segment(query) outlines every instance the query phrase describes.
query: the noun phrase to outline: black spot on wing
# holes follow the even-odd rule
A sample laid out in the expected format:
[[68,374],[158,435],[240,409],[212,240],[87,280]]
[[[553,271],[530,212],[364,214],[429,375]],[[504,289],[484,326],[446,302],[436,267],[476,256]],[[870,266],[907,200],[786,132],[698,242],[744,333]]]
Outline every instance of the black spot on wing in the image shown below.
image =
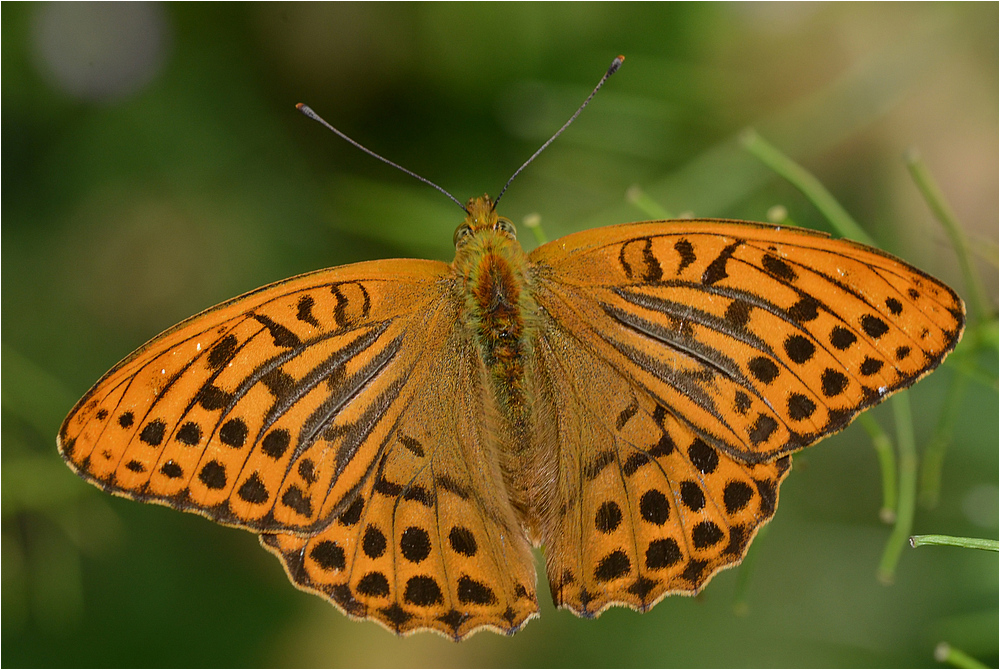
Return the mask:
[[307,485],[311,485],[317,481],[317,477],[315,465],[310,458],[303,458],[299,463],[297,469],[298,472]]
[[259,473],[255,472],[240,486],[237,492],[238,496],[246,502],[254,504],[260,504],[266,502],[269,497],[267,489],[260,477]]
[[238,418],[234,418],[227,421],[219,430],[219,438],[221,442],[227,446],[234,448],[242,448],[248,435],[248,428],[245,422]]
[[882,361],[871,357],[866,357],[861,366],[860,367],[860,371],[863,376],[870,376],[879,372],[884,365]]
[[205,409],[211,411],[225,408],[233,402],[233,395],[217,387],[210,383],[207,383],[201,387],[196,396],[195,401]]
[[158,446],[162,441],[165,434],[166,424],[161,420],[157,419],[145,425],[142,430],[139,437],[141,441],[151,446]]
[[443,601],[443,596],[440,588],[435,579],[429,576],[419,575],[410,578],[407,582],[404,593],[404,600],[409,603],[418,606],[424,607],[439,604]]
[[631,476],[642,466],[649,462],[650,456],[643,452],[634,452],[627,458],[622,467],[623,473],[627,476]]
[[265,436],[261,443],[261,448],[264,453],[275,460],[280,459],[286,451],[290,443],[290,435],[288,431],[284,429],[274,429]]
[[657,570],[670,567],[680,562],[682,555],[678,543],[671,538],[653,540],[646,551],[645,558],[646,567],[653,570]]
[[457,593],[459,601],[464,604],[491,605],[496,603],[497,599],[492,589],[480,581],[475,580],[470,577],[464,575],[458,579],[458,586]]
[[808,296],[804,296],[787,310],[787,314],[790,319],[800,324],[809,322],[818,318],[818,311],[819,303],[813,298]]
[[864,315],[861,320],[862,329],[871,337],[876,340],[889,331],[889,327],[881,318],[871,315]]
[[207,359],[208,365],[212,368],[217,370],[226,365],[236,352],[238,343],[237,339],[234,335],[230,334],[220,340],[211,348]]
[[315,303],[314,299],[308,295],[302,295],[298,300],[296,316],[298,320],[318,328],[320,324],[313,314],[312,309]]
[[816,409],[815,403],[810,399],[804,395],[798,393],[794,393],[789,396],[787,405],[790,418],[797,421],[807,419],[812,416]]
[[719,462],[718,453],[700,438],[695,438],[688,450],[688,455],[691,462],[697,468],[704,474],[710,474],[714,472]]
[[302,346],[302,343],[298,336],[284,326],[274,321],[265,315],[253,313],[251,315],[254,319],[268,330],[274,342],[275,346],[282,348],[298,348]]
[[752,428],[748,431],[748,436],[752,444],[756,446],[767,442],[777,428],[777,423],[775,419],[767,414],[761,413],[758,416]]
[[746,326],[750,319],[750,311],[751,307],[747,302],[737,299],[732,301],[726,310],[724,318],[733,328],[742,329]]
[[847,349],[857,341],[857,337],[849,330],[841,326],[835,326],[832,330],[830,336],[830,342],[834,348],[842,351]]
[[739,240],[725,247],[721,253],[710,263],[704,272],[701,279],[702,284],[709,286],[728,277],[726,266],[736,249],[744,243]]
[[386,537],[379,529],[372,525],[368,525],[364,533],[362,540],[362,549],[367,557],[375,559],[381,557],[385,552],[387,545]]
[[697,257],[690,241],[682,238],[675,243],[674,248],[678,253],[680,257],[680,261],[678,265],[677,274],[681,274],[688,266],[697,260]]
[[281,503],[304,517],[312,517],[312,507],[310,497],[303,492],[299,487],[293,485],[286,489],[281,499]]
[[202,433],[200,426],[193,422],[189,421],[182,425],[176,434],[176,440],[181,443],[187,446],[197,446],[201,439]]
[[420,442],[416,439],[400,433],[399,438],[400,443],[414,455],[421,458],[425,455],[423,448]]
[[770,359],[763,356],[757,356],[749,361],[748,365],[748,369],[753,377],[765,384],[770,384],[779,375],[779,367]]
[[225,467],[219,460],[211,460],[203,466],[198,475],[199,480],[208,488],[214,490],[218,490],[224,488],[227,483],[227,477]]
[[638,411],[639,407],[637,401],[633,400],[630,404],[623,409],[616,420],[616,429],[620,431]]
[[791,282],[797,279],[795,271],[783,260],[771,254],[765,254],[762,260],[762,264],[765,270],[773,276],[786,282]]
[[295,382],[294,378],[277,367],[261,376],[260,380],[275,398],[282,398],[294,388]]
[[615,461],[615,453],[611,450],[604,450],[597,455],[592,461],[585,466],[584,471],[585,478],[589,481],[596,479],[603,470],[609,465]]
[[784,348],[786,353],[793,362],[800,364],[807,362],[815,354],[815,345],[807,338],[801,335],[792,335],[787,337],[784,343]]
[[400,550],[404,558],[410,562],[415,563],[419,563],[428,557],[431,551],[431,545],[428,533],[422,528],[411,526],[404,531],[400,540]]
[[343,570],[346,566],[346,559],[344,550],[333,541],[326,540],[317,543],[310,552],[310,556],[323,570]]
[[451,529],[448,536],[450,545],[453,551],[467,557],[472,557],[478,552],[478,544],[472,531],[464,527],[456,526]]
[[594,572],[594,578],[600,582],[606,582],[627,575],[631,569],[631,562],[623,550],[616,550],[602,558]]

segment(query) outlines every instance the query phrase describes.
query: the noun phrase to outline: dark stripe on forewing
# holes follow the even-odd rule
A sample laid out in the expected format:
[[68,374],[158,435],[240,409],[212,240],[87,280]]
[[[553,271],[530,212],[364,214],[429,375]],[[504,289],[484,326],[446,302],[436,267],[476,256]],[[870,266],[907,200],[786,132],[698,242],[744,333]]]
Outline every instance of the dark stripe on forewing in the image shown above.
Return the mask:
[[[388,328],[391,320],[369,325],[364,333],[329,357],[296,382],[288,383],[291,378],[281,373],[281,367],[311,347],[331,338],[345,335],[343,330],[327,332],[303,342],[293,335],[296,346],[275,356],[258,366],[233,392],[224,394],[226,403],[206,439],[211,437],[241,399],[256,383],[263,383],[275,397],[275,402],[269,411],[251,447],[256,448],[271,426],[299,400],[317,386],[331,379],[351,359],[369,349]],[[389,362],[399,348],[398,337],[363,369],[351,377],[341,380],[337,397],[328,399],[317,411],[330,408],[335,402],[342,406],[370,382],[377,372],[372,370],[373,366],[380,368]],[[315,441],[315,434],[323,429],[332,416],[325,421],[314,412],[304,425],[288,466],[290,470],[297,458]],[[261,332],[268,332],[275,340],[275,344],[291,344],[294,339],[285,337],[263,322],[261,331],[240,343],[203,385],[202,389],[210,387],[229,362]],[[190,402],[177,423],[178,427],[200,398],[200,392]],[[230,332],[246,320],[242,319],[230,328]],[[257,315],[250,313],[248,317],[261,322]],[[198,356],[185,366],[185,370],[196,361]],[[306,435],[307,428],[314,430],[311,435]],[[199,471],[201,462],[191,473]],[[201,355],[210,355],[211,348]],[[237,478],[242,478],[242,469]],[[155,408],[155,401],[150,410]]]
[[[647,282],[655,282],[661,280],[663,273],[662,268],[652,251],[652,238],[647,237],[630,240],[621,245],[619,252],[619,261],[626,276],[630,280],[638,277]],[[633,268],[627,257],[627,253],[631,245],[641,245],[641,254],[643,267],[640,275],[639,268]]]
[[[748,463],[757,463],[767,460],[767,456],[742,449],[740,445],[725,441],[716,434],[707,432],[703,426],[699,426],[688,420],[682,412],[678,411],[671,402],[647,386],[630,377],[635,384],[646,392],[653,401],[690,430],[714,447],[723,451],[733,457],[737,457]],[[539,304],[553,329],[557,329],[566,337],[578,343],[581,349],[585,350],[623,375],[626,374],[607,355],[577,333],[571,331],[560,325],[560,322],[553,318],[549,309],[545,307],[544,300],[539,300]],[[642,365],[641,359],[646,357],[628,346],[626,351],[621,351],[618,344],[608,340],[596,331],[592,332],[638,365]],[[717,413],[715,415],[721,426],[734,435],[738,432]],[[570,305],[556,292],[549,292],[551,299]],[[634,351],[636,356],[632,357]]]
[[[266,417],[254,443],[256,445],[273,423],[297,401],[349,360],[369,347],[385,332],[391,322],[386,321],[377,324],[346,346],[333,354],[300,380],[283,389],[275,389],[274,378],[283,365],[301,354],[308,348],[344,333],[332,331],[307,340],[294,349],[280,353],[260,365],[238,385],[233,392],[227,393],[226,403],[216,422],[216,428],[229,414],[240,400],[256,383],[264,383],[276,399]],[[202,397],[200,392],[192,399],[178,421],[178,426]],[[210,387],[225,366],[213,373],[202,386],[203,390]],[[252,336],[240,344],[232,356],[234,357],[256,336]]]
[[702,283],[705,285],[711,285],[729,276],[726,269],[727,262],[731,259],[733,254],[740,245],[744,244],[744,240],[738,240],[725,247],[723,250],[706,268],[702,277]]
[[[403,336],[398,336],[372,357],[364,367],[352,376],[345,379],[334,391],[306,420],[301,428],[295,449],[289,462],[289,468],[306,449],[311,446],[321,432],[334,420],[341,409],[376,378],[380,373],[395,357],[401,347]],[[359,421],[351,425],[356,426],[364,420],[368,425],[364,431],[364,436],[374,428],[373,415],[381,414],[398,394],[403,382],[396,380],[390,390],[395,388],[388,401],[373,414],[373,406],[384,400],[385,392],[367,408]],[[314,387],[325,378],[320,369],[314,378],[311,373],[307,377]],[[357,444],[364,439],[362,435]],[[338,468],[340,463],[340,458],[338,454]]]
[[[321,437],[331,441],[342,435],[348,436],[341,444],[336,455],[335,471],[328,484],[319,507],[321,510],[344,469],[399,395],[413,369],[392,382],[366,409],[358,420],[345,426],[330,426]],[[364,476],[345,494],[341,497],[341,501],[327,517],[319,518],[303,530],[308,531],[325,528],[331,518],[338,516],[343,510],[346,501],[352,501],[367,485],[368,479],[374,475],[376,468],[372,466],[382,458],[387,446],[396,436],[400,420],[408,409],[409,404],[397,414],[393,426],[387,431],[374,456]]]
[[[785,364],[783,356],[777,354],[765,341],[748,330],[745,326],[677,302],[633,291],[627,288],[615,288],[611,290],[628,303],[664,314],[674,319],[685,319],[724,334],[757,350],[778,362],[807,386],[811,388],[798,374],[795,370]],[[797,311],[807,298],[811,309],[823,309],[853,331],[857,332],[855,328],[824,304],[798,289],[793,285],[787,285],[798,293],[802,299],[791,309],[785,309],[751,292],[732,288],[708,286],[688,281],[670,280],[659,283],[659,286],[685,288],[723,297],[772,314],[821,345],[828,351],[823,338],[812,334],[803,324],[803,320],[797,317]],[[804,321],[811,321],[813,317]]]
[[639,350],[627,345],[609,338],[604,338],[607,343],[618,351],[633,363],[691,400],[704,410],[709,413],[732,432],[737,432],[725,420],[723,414],[719,411],[710,395],[699,385],[698,380],[692,373],[682,372],[651,357]]
[[[682,327],[674,329],[650,321],[616,306],[600,303],[607,315],[635,331],[665,344],[714,369],[742,385],[748,383],[735,360],[724,353],[703,343]],[[767,344],[747,331],[736,334],[725,320],[710,314],[673,301],[654,299],[648,301],[632,300],[623,295],[629,302],[669,317],[682,324],[696,324],[725,334],[775,358]]]
[[[382,335],[390,324],[389,320],[375,325],[345,347],[338,350],[281,393],[276,395],[276,401],[268,413],[259,434],[262,434],[294,404],[321,383],[331,380],[338,371],[343,376],[343,369],[347,362],[369,349]],[[256,370],[253,376],[241,385],[240,389],[244,394],[258,380],[271,370],[277,369],[293,357],[278,356]],[[321,338],[317,338],[306,345],[313,344]]]
[[337,304],[334,310],[334,317],[338,327],[343,328],[349,325],[346,316],[346,310],[350,302],[340,289],[340,286],[353,285],[359,289],[363,298],[363,302],[361,308],[361,318],[363,319],[368,317],[371,305],[370,295],[365,288],[362,282],[343,282],[331,286],[331,292],[337,300]]

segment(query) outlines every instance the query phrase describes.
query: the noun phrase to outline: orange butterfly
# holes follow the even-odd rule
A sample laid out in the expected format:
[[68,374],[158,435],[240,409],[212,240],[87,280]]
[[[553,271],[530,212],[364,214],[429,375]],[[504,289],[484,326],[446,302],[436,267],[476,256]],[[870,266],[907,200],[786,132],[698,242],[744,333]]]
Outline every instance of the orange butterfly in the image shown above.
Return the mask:
[[646,611],[669,593],[694,594],[719,570],[738,564],[759,527],[772,517],[792,453],[844,427],[855,415],[926,375],[956,346],[964,326],[964,305],[953,290],[904,262],[876,249],[802,229],[720,220],[661,221],[626,224],[572,234],[524,254],[511,224],[485,195],[464,205],[467,215],[455,233],[455,261],[381,260],[317,271],[272,284],[211,308],[160,334],[113,368],[73,408],[59,432],[59,450],[80,476],[117,495],[171,506],[258,533],[298,587],[324,596],[351,617],[372,619],[401,634],[429,628],[459,640],[484,627],[511,635],[538,613],[532,546],[544,546],[547,576],[555,603],[590,618],[614,604]]

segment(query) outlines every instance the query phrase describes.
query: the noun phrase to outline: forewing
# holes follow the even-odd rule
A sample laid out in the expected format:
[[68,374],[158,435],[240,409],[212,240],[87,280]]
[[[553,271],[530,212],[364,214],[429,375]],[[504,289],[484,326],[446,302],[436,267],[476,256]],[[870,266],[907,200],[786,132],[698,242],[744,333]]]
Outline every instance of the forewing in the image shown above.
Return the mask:
[[64,422],[57,439],[62,456],[82,477],[115,494],[195,512],[222,523],[260,531],[303,531],[324,526],[364,484],[408,401],[408,381],[422,350],[427,323],[447,300],[443,285],[449,266],[429,261],[377,261],[310,273],[262,288],[198,314],[156,337],[112,369],[77,404]]
[[747,463],[760,463],[795,451],[845,426],[857,413],[908,386],[939,364],[960,338],[964,323],[964,304],[950,288],[899,259],[869,247],[806,230],[726,221],[684,221],[629,224],[578,233],[538,248],[532,254],[535,299],[550,319],[568,327],[584,347],[623,373],[706,442]]

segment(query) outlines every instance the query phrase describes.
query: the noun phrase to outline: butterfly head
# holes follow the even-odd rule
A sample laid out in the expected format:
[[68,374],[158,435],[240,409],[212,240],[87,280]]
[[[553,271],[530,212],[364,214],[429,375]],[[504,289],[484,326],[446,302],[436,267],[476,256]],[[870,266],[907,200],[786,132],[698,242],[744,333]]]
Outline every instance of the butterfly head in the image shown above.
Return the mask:
[[496,259],[514,275],[523,276],[527,263],[527,259],[516,238],[516,230],[514,224],[508,219],[497,214],[494,203],[488,195],[469,199],[465,207],[467,216],[455,231],[454,238],[456,253],[453,267],[459,275],[468,278],[474,283],[482,266],[490,264],[489,259]]
[[514,224],[508,219],[498,215],[495,211],[495,205],[488,195],[469,199],[465,207],[467,216],[454,233],[454,243],[457,250],[465,246],[475,237],[485,233],[489,236],[497,235],[512,241],[516,241],[516,230]]

